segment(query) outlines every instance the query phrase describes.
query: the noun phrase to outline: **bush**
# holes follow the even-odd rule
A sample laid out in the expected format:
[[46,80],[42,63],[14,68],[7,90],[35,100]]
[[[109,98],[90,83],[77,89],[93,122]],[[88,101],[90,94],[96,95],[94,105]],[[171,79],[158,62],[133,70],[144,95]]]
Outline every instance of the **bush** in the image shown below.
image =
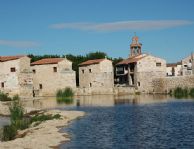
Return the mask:
[[20,102],[19,97],[15,97],[15,99],[12,104],[11,104],[9,108],[10,112],[10,116],[11,124],[15,125],[16,127],[20,122],[18,121],[21,121],[23,119],[24,115],[24,110]]
[[194,88],[191,88],[189,94],[193,99],[194,97]]
[[8,126],[4,126],[3,129],[3,134],[2,141],[6,141],[13,140],[15,137],[17,133],[17,130],[15,126],[13,125],[6,125]]
[[177,87],[174,91],[174,96],[177,98],[183,98],[184,96],[184,91],[181,87]]
[[63,90],[58,90],[56,94],[57,100],[57,102],[60,102],[58,103],[63,102],[68,104],[73,102],[73,98],[74,94],[73,90],[70,88],[68,87]]
[[11,101],[12,99],[6,94],[2,92],[0,92],[0,101]]

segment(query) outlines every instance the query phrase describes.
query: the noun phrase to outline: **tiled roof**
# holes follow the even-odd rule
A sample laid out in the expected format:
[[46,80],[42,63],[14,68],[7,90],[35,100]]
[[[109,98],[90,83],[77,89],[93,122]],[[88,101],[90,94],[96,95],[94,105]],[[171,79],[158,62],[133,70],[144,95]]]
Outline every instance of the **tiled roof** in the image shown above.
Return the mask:
[[84,62],[78,65],[81,66],[88,65],[97,64],[103,61],[104,60],[106,59],[95,59],[93,60],[89,60]]
[[47,58],[43,59],[36,61],[30,64],[33,65],[41,65],[52,64],[56,64],[65,59],[63,58]]
[[0,62],[8,61],[13,60],[15,60],[25,56],[26,55],[20,55],[16,56],[0,56]]
[[140,57],[138,56],[134,57],[131,57],[120,62],[115,65],[125,65],[136,62],[144,58],[145,56]]
[[182,65],[182,63],[180,62],[176,62],[178,63],[169,63],[165,65],[168,67],[176,67],[178,65]]

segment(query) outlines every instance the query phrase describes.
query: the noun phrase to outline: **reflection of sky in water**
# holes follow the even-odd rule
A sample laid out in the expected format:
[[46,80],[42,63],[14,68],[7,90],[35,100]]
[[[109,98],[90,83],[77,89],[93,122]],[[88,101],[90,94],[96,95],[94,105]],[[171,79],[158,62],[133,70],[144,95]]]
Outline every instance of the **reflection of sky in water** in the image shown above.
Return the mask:
[[194,149],[194,102],[190,100],[177,100],[179,101],[171,100],[171,102],[157,102],[157,104],[119,104],[114,106],[106,107],[89,107],[85,106],[72,108],[75,110],[85,111],[87,115],[79,120],[73,121],[71,126],[60,131],[65,131],[71,135],[71,141],[64,144],[59,147],[62,149],[81,149],[79,148],[88,149],[97,149],[101,148],[110,149],[174,149]]

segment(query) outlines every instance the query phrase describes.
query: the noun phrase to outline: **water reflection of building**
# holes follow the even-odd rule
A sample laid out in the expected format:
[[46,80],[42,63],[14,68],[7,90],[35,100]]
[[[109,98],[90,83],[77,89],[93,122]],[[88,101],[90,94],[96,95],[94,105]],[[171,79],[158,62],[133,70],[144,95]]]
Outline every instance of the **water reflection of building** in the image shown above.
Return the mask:
[[151,95],[143,94],[141,95],[129,95],[115,96],[115,104],[125,104],[129,103],[136,104],[148,104],[157,103],[166,102],[170,100],[172,98],[166,95],[161,95],[155,94],[157,95]]
[[67,107],[74,107],[78,106],[85,107],[83,106],[90,107],[111,107],[120,104],[150,104],[155,103],[166,102],[170,100],[171,99],[169,96],[163,95],[148,95],[145,94],[141,95],[115,95],[101,95],[83,96],[76,96],[72,103],[58,103],[56,99],[57,98],[44,98],[37,100],[27,100],[24,102],[25,106],[30,107],[45,109]]
[[80,102],[80,106],[106,106],[104,107],[109,106],[114,106],[114,95],[95,95],[91,96],[78,96],[79,102]]

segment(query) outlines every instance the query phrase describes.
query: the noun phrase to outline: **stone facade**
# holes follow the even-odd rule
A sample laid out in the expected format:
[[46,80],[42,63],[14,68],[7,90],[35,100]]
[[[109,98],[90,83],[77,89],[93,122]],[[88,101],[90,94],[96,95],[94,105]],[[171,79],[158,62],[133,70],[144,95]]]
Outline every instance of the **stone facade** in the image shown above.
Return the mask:
[[170,77],[160,78],[156,78],[153,80],[154,92],[157,93],[169,93],[171,89],[172,90],[173,90],[177,87],[186,88],[193,88],[194,86],[194,75],[188,75],[190,76],[186,76]]
[[182,76],[183,75],[182,70],[182,62],[177,62],[179,63],[173,63],[167,64],[166,68],[167,66],[166,70],[167,70],[166,74],[168,77],[177,76]]
[[34,92],[35,96],[55,96],[58,89],[64,89],[67,87],[71,87],[75,92],[76,86],[76,82],[75,71],[72,70],[72,62],[68,60],[65,58],[47,58],[49,59],[44,59],[34,62],[31,64],[31,68],[33,72],[33,82]]
[[[79,85],[80,89],[87,90],[91,90],[91,94],[98,94],[99,92],[103,92],[103,88],[107,90],[111,90],[110,92],[112,92],[114,85],[114,78],[112,61],[111,61],[107,59],[99,59],[95,60],[90,60],[80,64],[79,71]],[[108,93],[109,92],[104,92],[104,93]]]
[[32,77],[32,73],[30,69],[30,58],[26,56],[4,56],[0,57],[0,69],[1,67],[0,74],[0,80],[1,86],[0,90],[3,92],[7,93],[11,96],[18,94],[21,97],[32,97],[33,84]]
[[133,37],[132,42],[131,46],[130,44],[131,53],[130,57],[120,62],[116,65],[116,80],[117,86],[126,86],[135,87],[138,91],[143,92],[152,92],[153,90],[152,80],[155,78],[161,77],[165,77],[166,75],[166,62],[164,59],[160,58],[147,54],[142,54],[141,52],[141,48],[142,44],[139,43],[137,37]]
[[193,66],[192,67],[194,54],[192,54],[187,57],[183,59],[182,60],[182,75],[184,76],[188,75],[192,75],[193,74],[192,70]]
[[166,76],[166,62],[165,60],[154,56],[148,55],[147,56],[137,62],[137,66],[135,74],[135,82],[134,80],[136,87],[137,85],[138,90],[142,92],[152,92],[154,88],[152,84],[152,80],[155,78],[161,78]]

